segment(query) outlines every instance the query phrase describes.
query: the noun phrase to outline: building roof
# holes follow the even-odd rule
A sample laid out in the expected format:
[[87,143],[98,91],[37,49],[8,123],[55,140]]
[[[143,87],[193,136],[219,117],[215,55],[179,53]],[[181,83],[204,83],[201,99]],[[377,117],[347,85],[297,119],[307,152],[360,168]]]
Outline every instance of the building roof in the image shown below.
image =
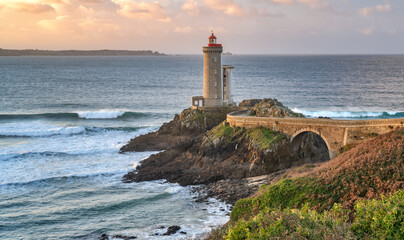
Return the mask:
[[211,35],[209,38],[210,39],[218,39],[214,36],[213,31]]

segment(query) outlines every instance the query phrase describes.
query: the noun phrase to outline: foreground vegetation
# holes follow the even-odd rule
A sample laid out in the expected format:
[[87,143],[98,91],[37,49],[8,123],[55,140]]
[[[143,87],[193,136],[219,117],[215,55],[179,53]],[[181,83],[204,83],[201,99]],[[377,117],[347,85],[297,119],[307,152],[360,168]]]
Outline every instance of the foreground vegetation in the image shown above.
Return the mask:
[[262,186],[255,196],[240,200],[236,204],[231,216],[230,222],[223,228],[211,233],[211,239],[342,239],[404,239],[404,130],[397,130],[360,144],[320,167],[308,176],[289,179],[285,179],[273,185]]

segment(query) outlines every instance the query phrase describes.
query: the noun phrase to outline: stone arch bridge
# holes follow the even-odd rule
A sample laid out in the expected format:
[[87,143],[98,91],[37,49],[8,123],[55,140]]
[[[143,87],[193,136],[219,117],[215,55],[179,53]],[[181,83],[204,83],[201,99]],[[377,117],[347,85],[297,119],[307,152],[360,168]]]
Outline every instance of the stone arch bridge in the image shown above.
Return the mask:
[[227,115],[227,121],[231,126],[235,126],[248,128],[259,127],[263,127],[282,132],[291,136],[291,142],[303,133],[308,132],[313,132],[319,135],[324,141],[327,146],[329,152],[330,158],[336,157],[340,149],[346,144],[358,142],[365,139],[389,132],[400,127],[404,127],[404,118],[392,119],[357,120],[343,120],[316,118],[283,118],[259,117],[249,116],[246,109],[243,111],[233,112]]

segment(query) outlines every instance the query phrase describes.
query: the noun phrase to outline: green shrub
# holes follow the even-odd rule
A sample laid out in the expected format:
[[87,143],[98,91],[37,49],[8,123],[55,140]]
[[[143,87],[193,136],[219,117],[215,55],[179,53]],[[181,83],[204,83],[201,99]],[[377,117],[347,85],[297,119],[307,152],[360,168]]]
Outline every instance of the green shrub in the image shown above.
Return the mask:
[[[262,185],[258,196],[244,199],[237,201],[231,215],[231,221],[235,222],[240,219],[247,219],[254,215],[260,211],[271,211],[275,209],[296,208],[300,207],[305,204],[313,207],[319,205],[319,199],[311,197],[315,194],[322,195],[328,190],[319,185],[318,185],[315,178],[302,177],[304,178],[290,179],[285,179],[273,185]],[[332,207],[332,205],[328,207],[328,209]],[[329,204],[326,202],[322,204]]]
[[360,238],[383,239],[404,239],[404,191],[402,190],[395,194],[387,197],[383,196],[379,200],[375,199],[369,200],[360,200],[355,205],[355,218],[352,224],[352,231]]
[[350,230],[347,220],[348,214],[342,210],[341,205],[335,205],[330,211],[326,211],[320,214],[313,210],[310,210],[306,204],[302,209],[287,209],[260,213],[253,218],[247,221],[243,220],[237,222],[235,226],[229,229],[228,233],[223,237],[227,240],[252,239],[336,239],[355,239],[354,235]]

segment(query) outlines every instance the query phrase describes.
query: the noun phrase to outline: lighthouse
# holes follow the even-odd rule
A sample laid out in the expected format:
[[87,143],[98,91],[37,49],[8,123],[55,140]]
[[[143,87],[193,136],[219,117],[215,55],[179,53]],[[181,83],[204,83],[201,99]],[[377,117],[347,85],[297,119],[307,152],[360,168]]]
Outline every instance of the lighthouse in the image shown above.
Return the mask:
[[222,66],[221,59],[221,55],[223,51],[222,44],[218,44],[216,36],[212,32],[210,37],[209,37],[207,46],[203,46],[204,59],[203,78],[203,96],[192,97],[192,109],[205,109],[226,107],[235,105],[232,98],[231,87],[231,70],[235,67],[228,65]]

